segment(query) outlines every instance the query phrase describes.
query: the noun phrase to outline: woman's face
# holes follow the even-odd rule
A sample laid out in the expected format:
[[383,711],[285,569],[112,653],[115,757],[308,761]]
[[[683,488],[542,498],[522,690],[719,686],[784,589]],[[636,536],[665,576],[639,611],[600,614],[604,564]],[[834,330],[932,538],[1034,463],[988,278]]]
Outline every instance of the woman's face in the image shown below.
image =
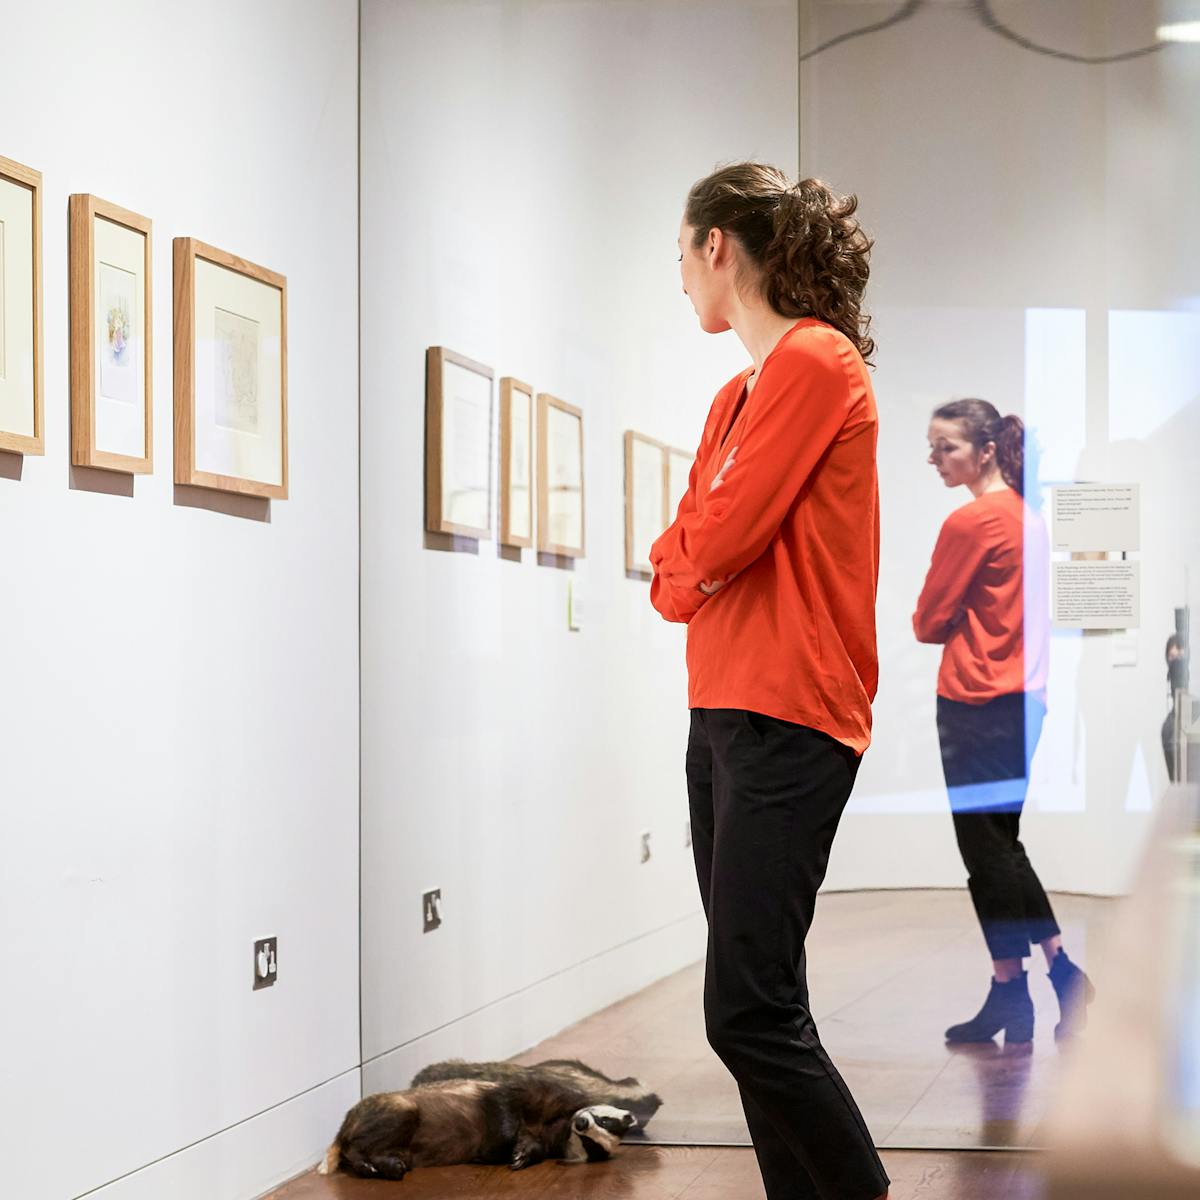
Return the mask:
[[930,421],[928,432],[930,452],[927,462],[933,465],[947,487],[971,484],[976,481],[994,459],[994,446],[990,442],[979,451],[968,438],[962,420],[935,418]]
[[718,333],[730,329],[729,321],[722,315],[728,300],[732,277],[732,245],[719,230],[712,230],[698,249],[693,246],[696,230],[685,221],[681,221],[679,240],[681,280],[684,292],[692,302],[702,329],[709,333]]

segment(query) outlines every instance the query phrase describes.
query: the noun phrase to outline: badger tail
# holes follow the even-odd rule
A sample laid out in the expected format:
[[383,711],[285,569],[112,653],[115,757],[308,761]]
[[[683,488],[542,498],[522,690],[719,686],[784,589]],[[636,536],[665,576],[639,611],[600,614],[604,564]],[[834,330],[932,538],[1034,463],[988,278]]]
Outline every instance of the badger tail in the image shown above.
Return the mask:
[[317,1173],[321,1175],[335,1174],[339,1167],[341,1158],[341,1145],[339,1139],[329,1147],[322,1161],[317,1168]]
[[[429,1065],[415,1075],[410,1086],[416,1087],[435,1082],[482,1077],[486,1077],[486,1067],[491,1064],[469,1064],[459,1058],[439,1063]],[[481,1068],[484,1069],[481,1077]]]

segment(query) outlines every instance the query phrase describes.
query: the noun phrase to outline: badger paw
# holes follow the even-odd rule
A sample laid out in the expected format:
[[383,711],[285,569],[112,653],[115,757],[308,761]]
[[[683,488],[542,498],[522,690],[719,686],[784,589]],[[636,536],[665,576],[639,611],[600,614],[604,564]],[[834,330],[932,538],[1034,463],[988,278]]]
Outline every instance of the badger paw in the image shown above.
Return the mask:
[[385,1179],[396,1181],[403,1180],[411,1168],[411,1163],[405,1158],[399,1155],[377,1157],[374,1161],[378,1175]]
[[510,1168],[515,1171],[524,1169],[540,1161],[544,1156],[541,1145],[534,1139],[529,1137],[521,1137],[515,1145],[510,1162]]

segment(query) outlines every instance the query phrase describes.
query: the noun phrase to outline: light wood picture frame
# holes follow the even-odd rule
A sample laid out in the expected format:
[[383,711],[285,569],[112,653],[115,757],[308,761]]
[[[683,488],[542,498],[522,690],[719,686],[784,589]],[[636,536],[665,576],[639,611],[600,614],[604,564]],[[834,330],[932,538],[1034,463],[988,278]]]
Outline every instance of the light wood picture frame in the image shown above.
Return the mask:
[[288,498],[287,308],[285,276],[193,238],[181,237],[173,241],[174,291],[174,450],[176,483],[271,499]]
[[666,481],[667,446],[643,434],[631,430],[624,433],[625,495],[625,572],[650,577],[654,572],[648,557],[651,547],[667,526]]
[[492,426],[494,369],[446,348],[437,346],[426,349],[426,532],[485,540],[492,538]]
[[500,525],[499,543],[518,548],[531,548],[533,544],[535,507],[534,502],[534,436],[535,416],[534,391],[532,387],[512,377],[503,377],[500,382]]
[[23,455],[44,455],[43,354],[42,173],[12,160],[0,156],[0,450]]
[[585,493],[582,410],[546,393],[539,393],[537,426],[538,500],[538,550],[543,553],[575,559],[584,557],[586,552],[585,523]]
[[71,435],[73,465],[134,474],[147,474],[153,471],[152,341],[152,224],[149,219],[88,194],[72,194],[69,199],[69,273]]

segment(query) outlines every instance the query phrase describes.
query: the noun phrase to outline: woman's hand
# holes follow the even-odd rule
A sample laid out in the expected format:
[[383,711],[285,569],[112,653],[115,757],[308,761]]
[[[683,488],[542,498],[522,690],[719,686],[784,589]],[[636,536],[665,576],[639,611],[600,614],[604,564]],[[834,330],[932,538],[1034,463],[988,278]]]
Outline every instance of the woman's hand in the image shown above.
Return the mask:
[[730,583],[736,577],[736,573],[723,580],[716,580],[709,582],[702,582],[698,584],[698,588],[705,596],[711,596],[715,594]]

